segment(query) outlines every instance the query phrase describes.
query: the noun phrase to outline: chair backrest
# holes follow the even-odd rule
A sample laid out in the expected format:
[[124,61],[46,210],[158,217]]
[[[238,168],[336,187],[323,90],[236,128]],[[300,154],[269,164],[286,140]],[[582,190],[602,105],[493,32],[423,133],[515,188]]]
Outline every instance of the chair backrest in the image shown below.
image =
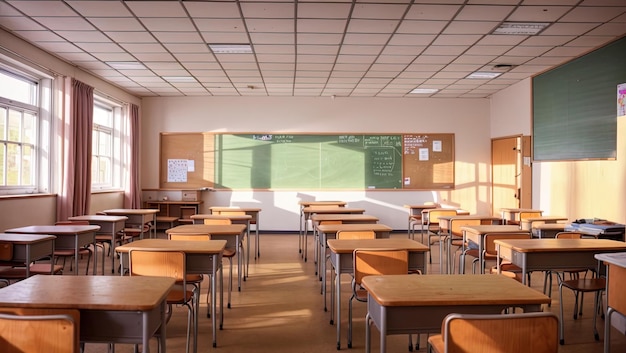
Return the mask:
[[74,322],[73,318],[69,315],[22,315],[0,314],[0,345],[3,353],[43,352],[50,353],[77,353],[79,348],[79,324]]
[[404,249],[355,249],[353,253],[354,283],[360,286],[362,278],[371,275],[383,275],[408,274],[408,250]]
[[337,239],[374,239],[376,238],[376,234],[375,232],[371,230],[367,231],[357,231],[341,230],[343,231],[338,231],[336,235]]
[[85,220],[66,220],[64,221],[58,221],[54,224],[57,225],[89,225],[89,222]]
[[452,219],[450,223],[450,230],[451,234],[458,237],[462,237],[463,235],[463,231],[462,233],[461,227],[466,226],[481,225],[481,220],[479,219]]
[[564,231],[562,232],[558,232],[555,236],[555,238],[560,239],[579,239],[583,238],[583,234],[579,232],[568,231]]
[[554,314],[546,312],[536,313],[506,314],[473,315],[469,314],[449,314],[444,320],[442,327],[442,333],[445,346],[445,352],[450,353],[475,352],[490,353],[520,353],[524,352],[543,353],[556,353],[559,347],[558,328],[558,318]]
[[178,282],[182,282],[186,285],[185,281],[186,265],[184,252],[176,251],[165,251],[137,250],[133,249],[129,251],[129,275],[168,277],[174,278]]
[[527,212],[523,211],[519,213],[519,217],[520,221],[529,218],[535,218],[542,217],[542,211],[534,212]]
[[203,220],[204,224],[209,225],[228,225],[232,224],[232,221],[228,218],[224,217],[226,218],[206,218]]
[[199,241],[204,241],[211,240],[211,238],[210,234],[204,233],[169,233],[167,237],[171,240],[178,240]]
[[245,211],[233,210],[229,210],[227,211],[218,211],[214,212],[215,214],[222,215],[245,215],[246,213]]
[[485,234],[484,239],[484,252],[485,256],[497,256],[497,252],[495,242],[495,240],[504,239],[530,239],[532,235],[528,232],[510,233],[499,233],[495,232],[491,233]]
[[342,221],[340,220],[323,220],[325,221],[320,221],[319,224],[322,225],[340,224],[342,224]]
[[10,242],[0,242],[0,261],[11,261],[13,258],[13,244]]
[[425,220],[426,224],[438,224],[439,222],[439,217],[444,216],[456,216],[458,212],[454,209],[432,209],[430,210],[426,210],[427,215],[428,215]]

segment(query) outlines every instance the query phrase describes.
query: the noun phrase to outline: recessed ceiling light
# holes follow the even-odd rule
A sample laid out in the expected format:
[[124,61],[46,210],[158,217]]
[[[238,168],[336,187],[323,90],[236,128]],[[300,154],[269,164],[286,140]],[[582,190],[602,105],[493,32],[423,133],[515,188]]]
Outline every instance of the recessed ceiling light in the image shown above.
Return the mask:
[[134,61],[110,61],[112,62],[107,62],[105,63],[115,69],[122,70],[132,70],[143,69],[147,69],[142,63]]
[[209,48],[211,49],[213,53],[252,53],[252,47],[248,44],[208,44]]
[[171,83],[180,83],[193,82],[197,82],[195,78],[190,76],[162,76],[163,79]]
[[411,89],[410,94],[430,94],[435,93],[439,91],[439,89],[433,88],[416,88],[412,90]]
[[527,22],[529,23],[521,22],[504,22],[492,32],[493,34],[512,35],[536,35],[548,26],[551,24],[549,23],[541,23]]
[[484,72],[478,71],[472,73],[465,78],[472,79],[492,79],[497,77],[501,75],[503,73],[501,72]]

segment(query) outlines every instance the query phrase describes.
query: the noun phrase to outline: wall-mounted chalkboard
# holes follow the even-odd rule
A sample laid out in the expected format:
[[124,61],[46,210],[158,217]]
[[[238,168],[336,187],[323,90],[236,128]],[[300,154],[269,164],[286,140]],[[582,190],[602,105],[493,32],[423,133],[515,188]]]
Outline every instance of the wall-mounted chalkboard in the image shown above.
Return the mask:
[[536,76],[532,79],[533,93],[533,159],[538,160],[572,160],[595,159],[616,159],[617,133],[617,85],[626,83],[626,38],[621,39],[556,68]]
[[[454,188],[454,134],[419,134],[413,135],[391,134],[275,134],[268,133],[246,134],[194,133],[161,133],[160,188],[189,188],[212,187],[219,189],[428,189]],[[406,136],[419,136],[425,143],[421,148],[421,157],[408,152],[416,146],[408,148]]]

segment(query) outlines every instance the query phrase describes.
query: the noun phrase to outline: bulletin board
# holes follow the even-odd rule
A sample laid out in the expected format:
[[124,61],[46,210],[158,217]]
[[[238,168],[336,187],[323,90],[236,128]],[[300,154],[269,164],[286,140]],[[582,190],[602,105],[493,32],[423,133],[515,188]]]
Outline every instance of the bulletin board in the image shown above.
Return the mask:
[[284,134],[262,133],[240,134],[200,133],[161,133],[160,188],[198,188],[207,187],[238,190],[255,189],[278,189],[363,190],[384,189],[454,189],[454,134],[306,134],[300,133]]
[[405,134],[403,137],[403,175],[404,179],[403,186],[406,189],[454,189],[455,159],[454,134]]

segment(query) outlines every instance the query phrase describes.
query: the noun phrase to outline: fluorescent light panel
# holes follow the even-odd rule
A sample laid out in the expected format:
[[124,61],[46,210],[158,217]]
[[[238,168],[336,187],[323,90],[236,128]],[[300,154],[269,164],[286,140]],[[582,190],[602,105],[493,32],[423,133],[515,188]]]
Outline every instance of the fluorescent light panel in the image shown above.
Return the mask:
[[143,69],[147,69],[142,63],[134,61],[112,61],[110,62],[106,62],[106,65],[107,64],[113,68],[119,70],[132,70]]
[[162,76],[163,79],[171,83],[180,83],[193,82],[197,82],[195,78],[190,76]]
[[493,34],[510,35],[535,35],[537,34],[547,27],[551,23],[535,23],[531,22],[527,23],[521,22],[504,22],[492,32]]
[[213,53],[252,53],[252,47],[248,44],[208,44],[209,48],[211,49]]
[[439,91],[439,89],[433,88],[416,88],[411,91],[410,90],[410,94],[430,94],[435,93]]
[[465,78],[472,79],[492,79],[497,77],[501,75],[503,73],[501,72],[484,72],[478,71],[472,73]]

